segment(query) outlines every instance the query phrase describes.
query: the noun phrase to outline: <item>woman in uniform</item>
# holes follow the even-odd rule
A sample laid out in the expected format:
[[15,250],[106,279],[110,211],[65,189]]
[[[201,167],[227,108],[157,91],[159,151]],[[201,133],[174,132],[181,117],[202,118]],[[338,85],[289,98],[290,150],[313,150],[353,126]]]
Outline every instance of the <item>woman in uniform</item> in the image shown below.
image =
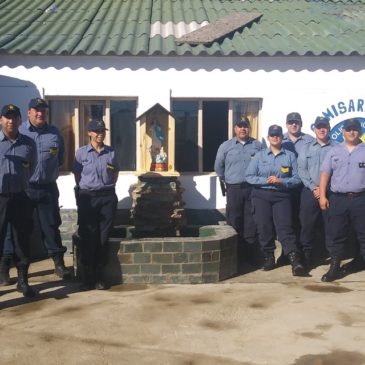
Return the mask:
[[281,127],[277,125],[270,125],[268,132],[269,147],[259,152],[250,163],[246,171],[246,181],[254,186],[251,197],[254,215],[254,219],[257,225],[260,245],[264,255],[264,261],[263,270],[267,271],[275,268],[275,230],[282,247],[283,251],[290,261],[292,268],[292,272],[294,276],[300,276],[307,275],[301,262],[296,238],[293,227],[293,223],[291,201],[291,190],[301,184],[301,181],[298,174],[297,161],[294,153],[282,148],[283,133]]
[[81,290],[88,290],[95,289],[103,290],[108,288],[103,276],[103,272],[107,261],[107,244],[110,232],[112,227],[117,205],[117,197],[115,191],[115,186],[118,176],[119,169],[116,159],[114,150],[110,147],[104,144],[105,135],[107,130],[102,120],[91,120],[87,126],[90,143],[77,150],[73,168],[73,172],[75,176],[76,184],[78,212],[78,223],[79,227],[78,231],[80,239],[80,257],[82,277],[82,281]]

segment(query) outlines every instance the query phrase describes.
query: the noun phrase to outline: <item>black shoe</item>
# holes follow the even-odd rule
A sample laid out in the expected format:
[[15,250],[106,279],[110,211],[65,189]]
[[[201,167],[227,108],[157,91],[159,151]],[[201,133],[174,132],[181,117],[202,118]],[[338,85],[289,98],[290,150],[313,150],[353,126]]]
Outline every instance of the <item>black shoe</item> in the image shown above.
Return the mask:
[[72,275],[69,269],[68,269],[63,265],[55,265],[55,271],[54,269],[55,275],[64,280],[68,280],[72,278]]
[[64,261],[63,254],[58,254],[54,256],[52,256],[55,266],[55,275],[64,280],[67,280],[72,278],[72,274],[71,273],[66,267],[64,263]]
[[323,275],[321,279],[322,282],[331,282],[344,276],[344,273],[340,266],[341,262],[341,259],[337,257],[332,257],[331,259],[329,271]]
[[17,287],[17,291],[23,294],[24,297],[31,298],[35,296],[36,294],[36,293],[32,288],[32,287],[27,284],[19,284],[18,282]]
[[293,251],[288,254],[288,258],[290,263],[292,267],[292,272],[293,276],[307,276],[308,274],[300,260],[300,256],[298,252],[294,251]]
[[312,254],[312,252],[308,250],[306,251],[304,251],[304,264],[307,271],[309,271],[313,269],[314,268],[314,264]]
[[355,256],[355,258],[349,262],[343,265],[341,268],[344,272],[349,273],[354,273],[359,272],[365,270],[365,262],[362,256]]
[[283,254],[285,253],[282,253],[278,258],[276,263],[277,267],[285,266],[289,264],[290,263],[288,257]]
[[262,268],[264,271],[268,271],[272,270],[276,267],[275,258],[273,253],[269,254],[265,253],[264,256],[264,261],[263,268]]
[[18,277],[17,290],[18,292],[22,293],[24,297],[31,298],[35,296],[36,292],[29,286],[28,281],[28,266],[23,266],[25,267],[21,267],[17,268]]

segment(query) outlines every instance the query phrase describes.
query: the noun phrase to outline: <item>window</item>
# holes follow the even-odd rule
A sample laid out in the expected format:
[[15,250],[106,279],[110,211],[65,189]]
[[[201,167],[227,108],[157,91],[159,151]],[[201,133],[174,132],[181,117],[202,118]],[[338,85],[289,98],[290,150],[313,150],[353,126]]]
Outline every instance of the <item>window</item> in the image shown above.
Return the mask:
[[235,120],[240,119],[242,115],[247,115],[251,123],[251,134],[254,138],[258,138],[258,118],[261,107],[261,100],[257,99],[233,100],[182,100],[174,99],[172,101],[171,112],[175,118],[175,166],[177,171],[182,172],[213,172],[216,153],[220,144],[233,136],[233,125]]
[[58,127],[64,137],[65,143],[66,155],[65,162],[61,169],[63,171],[71,171],[75,153],[78,148],[90,142],[87,133],[87,125],[90,120],[95,118],[99,118],[103,119],[109,130],[106,137],[105,143],[111,145],[115,150],[121,171],[134,171],[136,168],[136,116],[137,100],[109,99],[105,99],[57,98],[47,97],[49,108],[50,123]]

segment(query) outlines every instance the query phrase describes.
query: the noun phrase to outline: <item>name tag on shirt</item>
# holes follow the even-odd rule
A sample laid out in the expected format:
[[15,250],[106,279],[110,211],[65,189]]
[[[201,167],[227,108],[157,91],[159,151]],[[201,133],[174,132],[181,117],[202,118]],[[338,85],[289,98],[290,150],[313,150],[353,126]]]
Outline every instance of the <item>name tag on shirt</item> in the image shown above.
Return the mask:
[[287,167],[283,166],[282,168],[281,166],[281,172],[284,173],[289,173],[289,167]]
[[108,163],[107,165],[107,169],[111,169],[114,170],[115,168],[116,167],[112,164]]
[[22,163],[22,167],[27,168],[31,167],[30,166],[30,163],[27,161],[22,161],[21,165]]

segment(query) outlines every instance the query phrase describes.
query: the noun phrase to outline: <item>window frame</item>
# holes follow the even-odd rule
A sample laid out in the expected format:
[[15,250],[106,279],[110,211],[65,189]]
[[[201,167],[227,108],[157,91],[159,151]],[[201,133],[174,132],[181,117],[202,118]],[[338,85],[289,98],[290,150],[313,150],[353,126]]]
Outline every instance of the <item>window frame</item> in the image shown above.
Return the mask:
[[[263,99],[261,98],[217,98],[175,97],[170,98],[170,110],[173,114],[173,101],[193,101],[198,102],[198,124],[197,128],[198,132],[198,136],[197,140],[198,146],[198,171],[178,171],[182,175],[189,175],[193,174],[206,175],[215,175],[215,171],[207,172],[203,171],[203,102],[208,101],[228,101],[228,139],[233,138],[234,134],[234,126],[233,115],[234,111],[233,106],[234,102],[258,102],[257,123],[257,135],[252,137],[256,139],[261,138],[260,133],[260,127],[261,115]],[[176,154],[175,157],[176,160]]]
[[[80,123],[82,116],[81,110],[82,106],[82,103],[87,103],[88,101],[92,101],[101,102],[105,103],[105,109],[103,119],[107,128],[111,131],[111,122],[110,109],[111,101],[136,101],[136,114],[138,109],[138,97],[130,96],[126,97],[116,96],[89,96],[59,95],[45,95],[44,98],[47,103],[51,101],[74,100],[75,131],[75,152],[84,145],[81,142],[81,136],[82,132],[80,127]],[[139,123],[136,122],[136,159],[138,159],[137,152]],[[136,173],[138,169],[137,165],[135,170],[131,170],[119,171],[119,174],[127,174]],[[107,133],[105,140],[105,144],[111,145],[111,134]],[[60,175],[68,175],[72,173],[72,171],[60,171]],[[52,124],[52,120],[49,120],[49,123]]]

